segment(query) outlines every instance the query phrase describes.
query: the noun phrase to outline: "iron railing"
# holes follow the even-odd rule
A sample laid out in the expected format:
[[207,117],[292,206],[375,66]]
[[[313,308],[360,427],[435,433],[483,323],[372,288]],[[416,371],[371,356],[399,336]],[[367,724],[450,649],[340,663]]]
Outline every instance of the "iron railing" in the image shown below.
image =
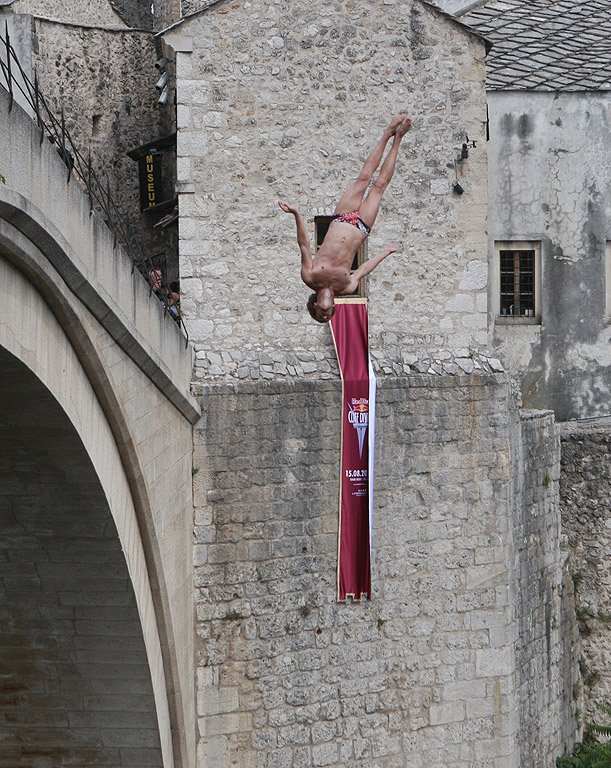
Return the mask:
[[52,111],[39,87],[37,74],[35,69],[33,83],[24,70],[11,43],[8,25],[6,22],[4,36],[0,32],[0,84],[9,94],[9,114],[13,109],[16,94],[20,93],[32,111],[40,132],[40,144],[47,140],[55,146],[57,152],[67,167],[66,180],[68,185],[73,177],[88,196],[90,205],[90,215],[95,211],[100,215],[114,236],[114,247],[119,242],[132,261],[132,275],[136,268],[148,283],[151,296],[155,295],[169,315],[178,322],[188,340],[187,330],[180,316],[176,317],[163,295],[169,295],[169,287],[163,282],[161,291],[155,291],[149,275],[155,268],[141,236],[125,218],[112,198],[108,177],[93,167],[90,148],[85,158],[74,141],[66,124],[63,107],[59,119]]

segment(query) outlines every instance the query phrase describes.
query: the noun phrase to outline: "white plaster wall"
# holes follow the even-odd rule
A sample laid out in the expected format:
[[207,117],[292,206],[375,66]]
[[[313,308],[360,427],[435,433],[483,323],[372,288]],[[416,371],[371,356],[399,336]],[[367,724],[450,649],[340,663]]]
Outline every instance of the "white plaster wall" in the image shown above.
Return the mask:
[[535,407],[553,407],[559,419],[608,414],[609,386],[607,371],[611,361],[611,332],[606,319],[606,242],[611,236],[611,178],[608,141],[611,112],[611,93],[563,93],[493,92],[489,94],[491,127],[489,147],[489,246],[491,275],[494,269],[494,240],[532,240],[541,242],[541,275],[542,325],[495,325],[497,309],[492,297],[495,286],[491,284],[490,321],[494,327],[494,349],[507,368],[521,379],[525,404]]
[[[309,290],[301,283],[293,220],[277,208],[277,199],[288,199],[301,209],[313,236],[313,215],[331,214],[340,195],[356,177],[363,162],[393,113],[403,110],[414,117],[414,128],[402,145],[396,174],[386,195],[368,247],[371,256],[395,239],[404,243],[403,250],[386,260],[369,280],[371,344],[379,364],[399,360],[404,349],[455,349],[487,344],[485,252],[486,179],[484,43],[444,15],[418,2],[369,1],[348,7],[342,2],[287,6],[281,3],[220,4],[184,23],[178,30],[193,41],[193,53],[177,53],[178,171],[182,305],[196,349],[196,377],[274,378],[278,376],[333,375],[334,357],[329,328],[316,325],[304,311]],[[465,195],[453,195],[454,159],[466,134],[480,142],[459,174]]]

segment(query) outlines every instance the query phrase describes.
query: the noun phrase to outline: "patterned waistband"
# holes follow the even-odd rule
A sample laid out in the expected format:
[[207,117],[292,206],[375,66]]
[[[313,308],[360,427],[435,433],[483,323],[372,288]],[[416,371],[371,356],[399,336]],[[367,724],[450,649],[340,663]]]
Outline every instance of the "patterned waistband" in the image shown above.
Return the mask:
[[350,224],[356,227],[367,236],[369,236],[371,229],[361,218],[358,211],[333,215],[331,220]]

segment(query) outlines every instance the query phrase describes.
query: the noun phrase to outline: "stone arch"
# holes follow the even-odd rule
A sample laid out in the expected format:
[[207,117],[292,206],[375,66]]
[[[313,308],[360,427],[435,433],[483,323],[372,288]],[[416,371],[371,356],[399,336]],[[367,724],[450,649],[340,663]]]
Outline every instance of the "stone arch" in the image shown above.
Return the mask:
[[[0,352],[25,365],[31,377],[37,380],[63,413],[77,436],[98,480],[99,489],[106,501],[109,519],[125,557],[124,563],[137,610],[150,675],[158,729],[160,765],[172,766],[183,762],[185,731],[179,696],[175,654],[175,632],[167,625],[170,620],[163,564],[154,544],[157,534],[137,446],[120,403],[113,390],[111,375],[95,344],[94,319],[89,316],[43,253],[17,229],[4,220],[0,220],[0,280],[3,286],[3,301],[0,310]],[[155,761],[133,765],[155,765]]]
[[0,464],[2,472],[0,555],[3,582],[0,600],[3,619],[0,623],[0,673],[3,717],[0,753],[0,764],[52,768],[65,765],[164,766],[157,709],[135,591],[110,506],[90,457],[75,428],[57,400],[27,365],[3,348],[0,352]]
[[199,406],[190,393],[192,366],[191,351],[176,324],[170,319],[74,179],[67,180],[65,165],[28,115],[0,88],[0,112],[6,119],[6,130],[0,131],[1,182],[0,187],[0,349],[22,363],[52,396],[74,429],[97,476],[116,530],[132,585],[151,676],[164,768],[193,766],[195,759],[195,719],[193,670],[192,527],[192,425],[199,417]]

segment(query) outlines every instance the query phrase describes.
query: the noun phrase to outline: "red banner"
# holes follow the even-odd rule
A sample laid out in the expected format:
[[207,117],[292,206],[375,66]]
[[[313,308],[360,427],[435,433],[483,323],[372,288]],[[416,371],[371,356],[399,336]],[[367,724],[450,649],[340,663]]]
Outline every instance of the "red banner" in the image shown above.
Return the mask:
[[371,599],[370,547],[371,543],[371,512],[373,496],[373,455],[375,412],[375,379],[369,358],[368,334],[367,299],[336,299],[336,310],[330,322],[342,380],[342,417],[338,554],[338,600],[346,600],[349,596],[356,600]]

